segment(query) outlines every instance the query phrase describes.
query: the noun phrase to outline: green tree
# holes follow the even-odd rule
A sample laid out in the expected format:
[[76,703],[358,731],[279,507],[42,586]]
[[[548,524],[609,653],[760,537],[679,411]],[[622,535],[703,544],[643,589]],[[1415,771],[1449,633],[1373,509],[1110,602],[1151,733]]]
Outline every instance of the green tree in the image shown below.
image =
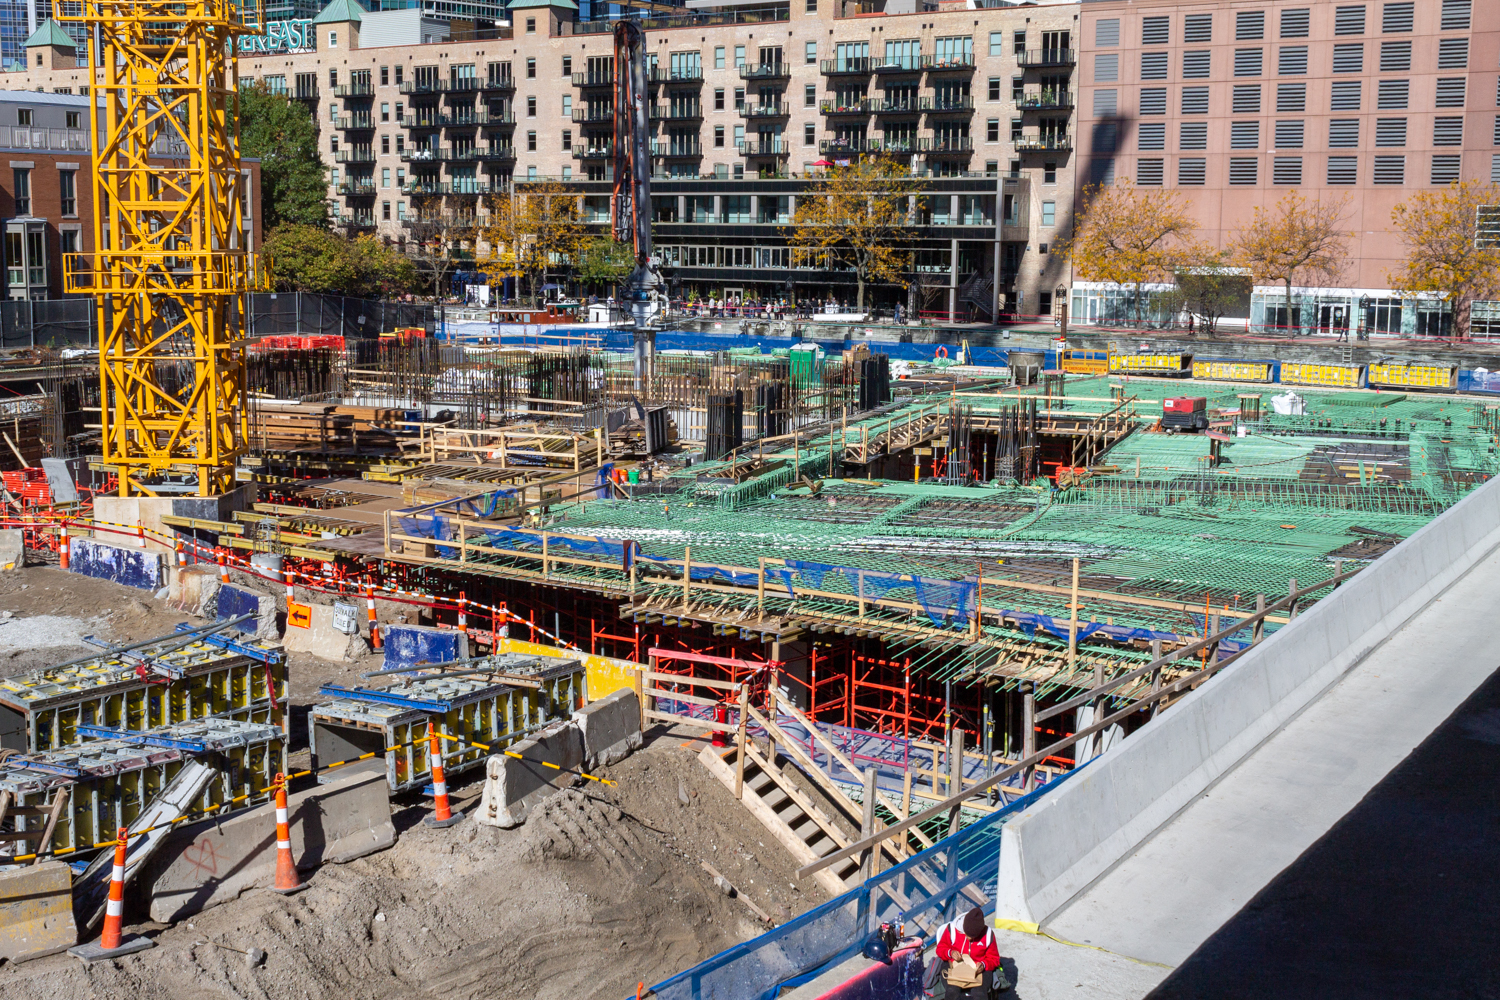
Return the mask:
[[317,131],[309,110],[300,102],[296,102],[257,83],[239,91],[236,98],[242,156],[260,158],[261,207],[263,227],[269,231],[285,223],[320,226],[327,225],[326,179],[317,145]]
[[413,290],[420,284],[416,270],[406,257],[388,247],[379,238],[367,235],[351,241],[318,226],[285,224],[272,231],[263,243],[262,252],[269,265],[273,289],[279,292],[299,291],[371,298],[392,296]]
[[601,285],[612,286],[630,274],[635,268],[635,254],[631,246],[608,237],[601,237],[586,244],[579,255],[576,271],[580,280],[591,286]]

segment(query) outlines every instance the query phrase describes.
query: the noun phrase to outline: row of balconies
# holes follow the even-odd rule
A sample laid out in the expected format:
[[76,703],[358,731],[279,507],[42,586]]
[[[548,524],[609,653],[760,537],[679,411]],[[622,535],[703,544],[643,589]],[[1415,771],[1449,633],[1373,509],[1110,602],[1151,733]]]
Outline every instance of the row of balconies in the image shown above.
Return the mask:
[[[970,113],[976,108],[972,98],[923,97],[903,99],[870,97],[852,101],[824,100],[819,103],[819,113],[826,115],[910,114]],[[652,121],[673,120],[701,120],[704,116],[700,106],[696,104],[656,104],[651,107],[650,116]],[[1064,109],[1074,106],[1071,92],[1049,92],[1030,94],[1016,105],[1023,109]],[[780,102],[769,104],[746,104],[738,110],[739,116],[746,119],[789,117],[793,111],[792,105]],[[571,115],[573,123],[592,124],[612,123],[614,115],[612,106],[573,109]],[[512,116],[505,123],[515,123]]]
[[511,160],[515,159],[515,151],[513,145],[497,145],[477,146],[454,148],[408,147],[398,155],[403,162],[473,162]]
[[821,154],[883,153],[897,155],[907,155],[916,153],[941,154],[967,154],[973,151],[973,140],[969,137],[918,136],[907,138],[891,138],[881,139],[859,138],[820,140],[818,149]]
[[493,78],[479,78],[441,79],[420,81],[416,80],[403,81],[399,86],[399,92],[403,94],[435,94],[455,92],[459,93],[485,91],[512,91],[516,89],[513,77],[505,76]]
[[446,183],[433,183],[418,181],[409,181],[399,188],[402,194],[418,197],[459,196],[474,196],[501,193],[508,189],[508,185],[476,181],[462,181]]
[[[977,59],[971,54],[923,55],[891,57],[846,57],[821,60],[820,73],[827,76],[851,75],[866,75],[878,73],[962,72],[974,70]],[[1027,51],[1016,55],[1017,65],[1025,67],[1070,66],[1076,64],[1076,51],[1069,49],[1046,49]]]
[[820,113],[827,115],[906,114],[973,112],[974,103],[971,97],[952,98],[918,97],[909,99],[863,98],[852,101],[828,100],[821,101],[819,107]]
[[449,127],[458,128],[485,126],[515,125],[516,121],[514,112],[492,112],[487,110],[453,109],[447,113],[441,113],[406,115],[401,120],[401,126],[410,129]]

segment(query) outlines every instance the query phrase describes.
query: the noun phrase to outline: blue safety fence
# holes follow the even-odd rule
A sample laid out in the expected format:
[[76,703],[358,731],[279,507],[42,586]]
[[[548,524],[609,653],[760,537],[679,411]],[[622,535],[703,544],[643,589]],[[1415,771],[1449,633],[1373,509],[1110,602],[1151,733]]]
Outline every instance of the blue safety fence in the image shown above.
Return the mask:
[[1023,797],[845,893],[756,938],[727,950],[652,987],[649,995],[668,1000],[773,1000],[781,990],[798,986],[859,954],[870,934],[884,922],[904,920],[907,934],[920,934],[929,939],[959,911],[977,905],[989,912],[993,909],[1002,831],[1007,821],[1069,778],[1077,769]]

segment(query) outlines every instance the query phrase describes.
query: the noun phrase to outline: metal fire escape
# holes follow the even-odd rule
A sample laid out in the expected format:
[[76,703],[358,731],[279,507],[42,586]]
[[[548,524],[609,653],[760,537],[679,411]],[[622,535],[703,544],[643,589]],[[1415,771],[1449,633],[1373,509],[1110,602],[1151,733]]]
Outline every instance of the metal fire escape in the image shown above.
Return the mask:
[[238,37],[264,30],[259,0],[84,0],[54,6],[56,20],[83,24],[98,41],[87,46],[92,87],[91,124],[97,145],[93,159],[95,219],[93,252],[66,255],[65,290],[94,296],[100,335],[103,459],[118,475],[120,495],[219,494],[233,488],[235,463],[246,447],[244,331],[249,292],[267,287],[245,231],[248,191],[238,152],[236,48]]

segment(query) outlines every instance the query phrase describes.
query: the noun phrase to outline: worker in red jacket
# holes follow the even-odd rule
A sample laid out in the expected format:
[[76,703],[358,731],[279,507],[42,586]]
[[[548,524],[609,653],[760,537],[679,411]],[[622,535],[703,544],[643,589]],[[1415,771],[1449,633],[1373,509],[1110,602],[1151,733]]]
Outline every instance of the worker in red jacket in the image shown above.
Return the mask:
[[937,958],[947,964],[944,975],[946,999],[988,1000],[996,984],[1002,989],[1009,987],[1002,972],[999,976],[1000,984],[996,983],[996,973],[1001,964],[995,934],[987,927],[982,911],[976,907],[966,913],[962,919],[945,925],[939,934],[936,947]]

